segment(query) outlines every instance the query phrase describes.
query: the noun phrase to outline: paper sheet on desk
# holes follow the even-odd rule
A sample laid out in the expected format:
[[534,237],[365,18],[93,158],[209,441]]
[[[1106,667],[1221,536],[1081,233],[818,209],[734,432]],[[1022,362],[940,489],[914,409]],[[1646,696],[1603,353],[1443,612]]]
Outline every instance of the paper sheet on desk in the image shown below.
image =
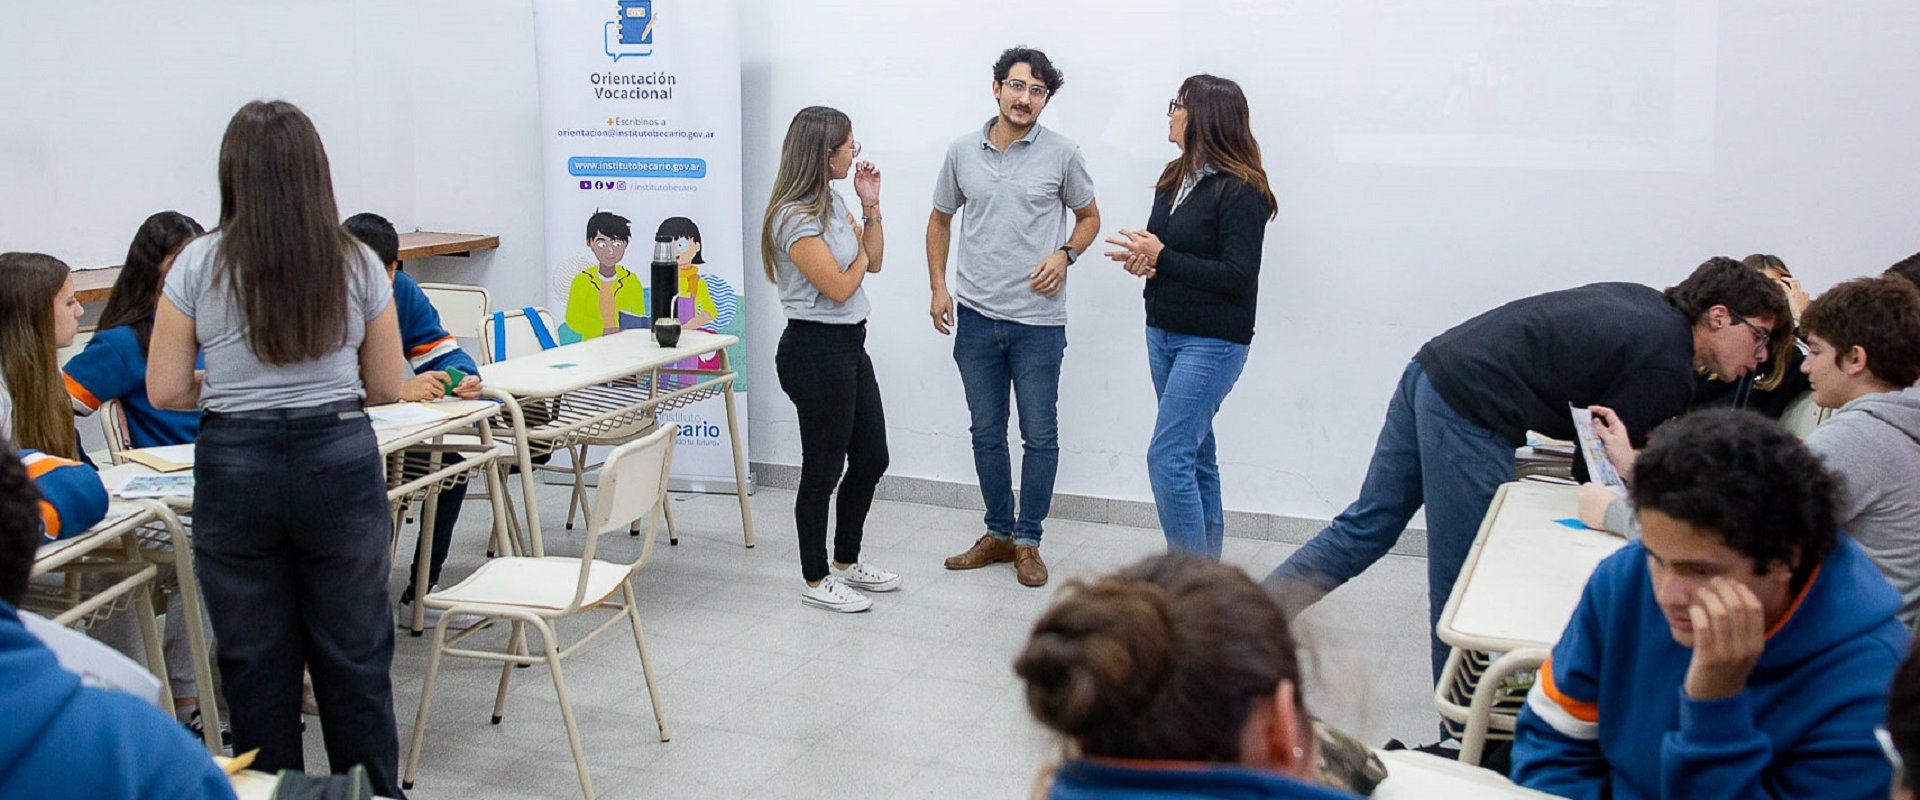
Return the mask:
[[112,492],[116,496],[129,499],[150,498],[193,497],[195,483],[193,473],[185,474],[153,475],[134,475]]
[[1625,494],[1624,481],[1607,458],[1602,443],[1595,430],[1592,414],[1588,409],[1570,405],[1570,411],[1580,449],[1592,482],[1609,488],[1620,494]]
[[369,407],[366,411],[375,430],[410,427],[433,423],[447,418],[450,414],[429,404],[416,402]]
[[149,467],[157,472],[166,473],[175,472],[192,468],[195,462],[195,446],[191,443],[178,445],[143,448],[127,451],[121,455],[125,459]]

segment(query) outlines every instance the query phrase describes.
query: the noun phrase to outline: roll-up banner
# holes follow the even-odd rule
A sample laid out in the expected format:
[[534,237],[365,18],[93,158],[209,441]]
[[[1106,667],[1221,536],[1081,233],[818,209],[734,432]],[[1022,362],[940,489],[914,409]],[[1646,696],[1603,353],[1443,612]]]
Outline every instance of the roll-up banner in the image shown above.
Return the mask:
[[[650,265],[657,236],[669,238],[677,265],[676,312],[683,326],[740,337],[743,343],[728,349],[727,358],[738,375],[736,405],[742,442],[746,437],[744,263],[741,211],[740,65],[734,0],[539,0],[534,12],[543,148],[548,288],[560,345],[595,338],[629,320],[649,318],[654,287]],[[675,487],[730,492],[734,490],[731,444],[723,400],[716,397],[660,416],[679,429],[673,466]],[[717,367],[718,356],[684,367]]]

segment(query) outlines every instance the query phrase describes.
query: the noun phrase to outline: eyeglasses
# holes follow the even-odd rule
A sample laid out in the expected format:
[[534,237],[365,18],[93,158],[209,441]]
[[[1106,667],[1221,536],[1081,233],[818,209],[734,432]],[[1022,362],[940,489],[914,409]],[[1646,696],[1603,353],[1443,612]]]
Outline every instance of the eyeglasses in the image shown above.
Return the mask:
[[1772,331],[1754,324],[1738,314],[1729,310],[1729,313],[1734,321],[1748,328],[1757,338],[1755,345],[1756,351],[1762,358],[1766,357],[1770,350],[1769,344],[1772,335]]
[[1050,94],[1049,88],[1040,84],[1031,84],[1018,79],[1010,79],[1002,82],[1004,86],[1010,89],[1016,94],[1025,94],[1035,100],[1045,100]]
[[1172,116],[1176,111],[1187,107],[1177,99],[1173,99],[1168,101],[1167,114],[1168,116]]
[[[851,157],[858,159],[862,151],[862,144],[856,140],[851,145]],[[841,149],[840,147],[827,149],[830,154]]]

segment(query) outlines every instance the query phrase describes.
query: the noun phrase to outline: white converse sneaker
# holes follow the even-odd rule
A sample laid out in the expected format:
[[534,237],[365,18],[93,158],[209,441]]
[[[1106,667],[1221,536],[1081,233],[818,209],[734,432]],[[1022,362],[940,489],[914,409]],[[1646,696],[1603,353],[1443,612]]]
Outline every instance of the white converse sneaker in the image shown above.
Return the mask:
[[843,570],[835,567],[832,574],[856,589],[869,592],[888,592],[899,588],[902,579],[898,574],[885,570],[864,562],[858,562]]
[[802,599],[804,604],[842,613],[854,613],[868,611],[872,605],[872,600],[851,588],[839,578],[830,575],[820,581],[819,586],[806,586],[803,582]]

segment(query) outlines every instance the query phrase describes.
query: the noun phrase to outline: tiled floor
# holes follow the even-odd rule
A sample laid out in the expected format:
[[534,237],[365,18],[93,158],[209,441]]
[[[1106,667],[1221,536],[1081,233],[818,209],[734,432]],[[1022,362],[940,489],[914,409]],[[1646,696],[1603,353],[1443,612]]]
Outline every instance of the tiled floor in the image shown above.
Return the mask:
[[[1062,521],[1049,523],[1043,547],[1054,581],[1040,591],[1019,587],[1009,564],[961,574],[944,571],[941,559],[968,546],[979,533],[978,512],[877,502],[868,527],[866,558],[905,576],[901,591],[877,596],[873,612],[841,616],[802,606],[789,492],[762,489],[753,499],[759,547],[743,549],[733,497],[676,495],[673,503],[682,543],[668,548],[664,534],[635,584],[672,741],[659,742],[632,638],[616,627],[564,664],[596,790],[604,798],[796,798],[844,795],[865,798],[1024,798],[1035,773],[1058,747],[1028,716],[1010,661],[1054,590],[1070,579],[1100,574],[1164,549],[1155,530]],[[1369,741],[1431,739],[1434,731],[1426,654],[1423,562],[1391,556],[1301,618],[1314,674],[1305,695],[1313,711]],[[449,659],[435,692],[414,798],[578,797],[580,790],[545,668],[515,671],[503,725],[489,725],[498,665]],[[426,641],[399,635],[394,670],[403,761],[425,674]],[[448,565],[449,583],[481,563],[487,512],[476,502],[469,504]],[[1225,558],[1262,576],[1294,549],[1287,545],[1229,538]],[[542,487],[549,553],[578,553],[580,533],[560,531],[565,490]],[[630,558],[639,540],[613,534],[601,543],[609,557]],[[309,768],[325,765],[317,725],[308,726]],[[505,624],[468,641],[494,647],[505,641]],[[588,626],[563,627],[563,641]]]

